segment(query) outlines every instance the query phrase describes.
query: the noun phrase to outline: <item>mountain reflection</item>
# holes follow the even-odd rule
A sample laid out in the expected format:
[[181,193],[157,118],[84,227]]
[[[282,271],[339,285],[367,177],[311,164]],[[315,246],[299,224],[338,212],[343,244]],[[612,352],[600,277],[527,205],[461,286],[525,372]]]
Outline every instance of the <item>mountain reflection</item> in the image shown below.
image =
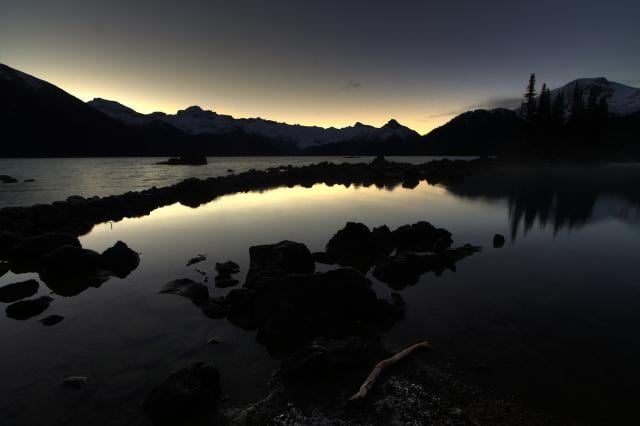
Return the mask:
[[499,171],[475,175],[463,181],[442,185],[452,194],[463,198],[496,201],[507,200],[508,206],[511,237],[514,241],[520,232],[525,236],[536,223],[543,229],[552,226],[554,235],[563,229],[569,230],[581,227],[588,223],[609,219],[615,219],[634,224],[640,224],[640,167],[633,165],[609,165],[602,166],[551,168],[538,167],[522,168],[506,168]]

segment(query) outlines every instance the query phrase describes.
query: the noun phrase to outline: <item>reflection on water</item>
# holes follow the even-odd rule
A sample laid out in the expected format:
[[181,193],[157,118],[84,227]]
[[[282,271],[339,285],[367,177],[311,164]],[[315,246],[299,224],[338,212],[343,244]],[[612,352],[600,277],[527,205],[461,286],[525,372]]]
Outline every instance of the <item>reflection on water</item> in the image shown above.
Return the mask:
[[[437,277],[431,272],[420,277],[420,282],[401,291],[407,303],[405,320],[395,323],[383,338],[387,344],[405,346],[428,337],[434,344],[433,359],[438,364],[452,363],[463,375],[504,393],[516,393],[532,405],[560,415],[569,422],[605,423],[633,416],[640,370],[636,361],[640,353],[640,291],[634,270],[640,259],[638,169],[608,168],[531,170],[476,177],[444,187],[422,183],[413,189],[315,185],[224,196],[195,209],[177,204],[153,211],[149,216],[98,225],[81,239],[84,247],[100,252],[121,240],[140,253],[141,265],[125,279],[113,278],[99,288],[90,288],[74,297],[54,296],[46,315],[64,315],[64,321],[49,328],[35,320],[21,322],[0,315],[0,338],[4,344],[0,366],[0,417],[3,425],[34,425],[46,411],[51,425],[118,424],[145,425],[140,406],[146,394],[171,372],[201,359],[220,365],[223,389],[234,404],[256,400],[266,391],[268,378],[277,364],[255,340],[255,332],[242,330],[223,320],[206,319],[187,299],[157,294],[164,283],[179,278],[203,279],[185,263],[200,252],[209,258],[196,266],[212,274],[215,261],[233,260],[241,266],[238,278],[243,282],[248,268],[248,246],[290,240],[305,243],[311,251],[321,251],[334,233],[348,221],[360,221],[371,227],[387,224],[391,229],[425,219],[452,232],[456,247],[465,243],[483,246],[485,250],[459,262],[456,269]],[[89,376],[89,386],[82,392],[61,390],[58,381],[70,375]],[[491,248],[493,233],[511,234],[516,240],[500,249]],[[387,298],[392,290],[369,273],[378,297]],[[8,273],[0,278],[1,285],[38,276]],[[228,291],[207,283],[212,298]],[[49,295],[49,290],[42,285],[34,298]],[[225,342],[214,346],[206,343],[213,336]],[[479,373],[472,367],[479,363],[490,366]]]
[[508,203],[512,239],[516,239],[519,231],[526,235],[537,222],[542,229],[551,226],[555,235],[564,228],[569,230],[597,220],[605,220],[612,217],[632,223],[640,223],[640,167],[633,165],[607,165],[607,166],[552,168],[510,168],[499,173],[483,174],[463,183],[446,184],[447,189],[454,194],[470,198],[482,198],[494,200],[506,199]]

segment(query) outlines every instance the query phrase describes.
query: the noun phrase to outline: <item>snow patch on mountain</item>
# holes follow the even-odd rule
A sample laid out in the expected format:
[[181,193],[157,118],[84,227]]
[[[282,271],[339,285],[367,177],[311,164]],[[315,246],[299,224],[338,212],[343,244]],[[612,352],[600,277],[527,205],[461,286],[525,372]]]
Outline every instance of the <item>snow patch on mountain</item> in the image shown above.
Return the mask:
[[380,128],[360,123],[344,128],[325,128],[314,126],[293,125],[259,118],[235,118],[229,115],[224,115],[208,110],[204,110],[198,106],[192,106],[173,114],[167,114],[159,112],[145,115],[137,112],[119,103],[98,98],[90,101],[89,105],[114,118],[131,125],[143,125],[153,120],[161,120],[191,135],[202,134],[220,135],[240,131],[250,134],[295,143],[302,149],[311,146],[329,143],[353,140],[385,140],[393,137],[398,138],[419,137],[418,133],[400,124],[395,120],[391,120]]

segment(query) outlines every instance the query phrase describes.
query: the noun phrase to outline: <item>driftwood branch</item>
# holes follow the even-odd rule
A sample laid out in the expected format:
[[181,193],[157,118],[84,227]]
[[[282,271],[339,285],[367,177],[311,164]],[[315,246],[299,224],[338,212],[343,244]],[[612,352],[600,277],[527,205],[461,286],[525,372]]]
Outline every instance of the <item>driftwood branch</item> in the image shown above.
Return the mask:
[[395,364],[415,351],[422,348],[431,348],[431,344],[427,341],[423,341],[409,347],[389,358],[381,361],[375,366],[364,382],[360,387],[358,392],[349,398],[349,401],[355,401],[364,399],[369,391],[383,371],[385,369],[390,366]]

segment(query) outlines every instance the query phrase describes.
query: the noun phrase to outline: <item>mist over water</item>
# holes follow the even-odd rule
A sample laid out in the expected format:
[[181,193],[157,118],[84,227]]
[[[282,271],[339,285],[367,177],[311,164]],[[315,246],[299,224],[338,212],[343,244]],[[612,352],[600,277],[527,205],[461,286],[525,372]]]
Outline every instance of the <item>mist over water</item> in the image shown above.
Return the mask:
[[[147,394],[171,372],[200,359],[215,362],[222,372],[224,391],[234,403],[248,403],[264,395],[269,377],[279,363],[255,340],[255,332],[241,330],[225,320],[206,319],[187,299],[156,293],[164,283],[179,278],[202,279],[186,261],[200,252],[209,258],[197,267],[212,272],[215,261],[233,260],[241,266],[240,281],[248,271],[248,247],[288,239],[306,244],[312,252],[322,250],[332,235],[348,221],[360,221],[371,227],[385,224],[392,228],[424,219],[453,233],[454,247],[466,243],[483,246],[483,251],[459,262],[456,272],[423,275],[417,284],[399,290],[407,303],[406,317],[382,336],[387,345],[402,347],[426,338],[434,344],[434,363],[451,363],[466,377],[502,394],[517,394],[532,408],[542,408],[568,421],[600,423],[632,416],[640,370],[636,361],[640,353],[640,288],[634,273],[640,260],[640,167],[623,165],[520,169],[443,185],[418,184],[414,189],[316,185],[228,195],[195,208],[177,204],[157,209],[147,216],[97,225],[81,239],[83,246],[100,252],[121,239],[140,254],[142,264],[126,279],[113,278],[98,288],[90,287],[73,297],[57,296],[44,315],[61,314],[66,320],[53,327],[44,327],[34,319],[20,322],[0,315],[0,339],[5,342],[0,370],[0,412],[10,426],[37,423],[47,411],[50,424],[147,424],[139,407]],[[154,159],[126,160],[118,171],[109,160],[18,160],[48,163],[46,173],[31,169],[43,186],[34,192],[1,190],[5,205],[52,201],[75,193],[97,195],[168,184],[193,174],[201,176],[304,161],[317,162],[318,158],[217,159],[205,168],[142,168],[135,176],[130,171]],[[90,381],[86,393],[62,392],[57,383],[69,375],[87,375]],[[81,171],[88,177],[75,185],[48,190],[46,185],[73,180]],[[0,285],[31,278],[33,274],[7,274],[0,278]],[[369,274],[378,296],[387,297],[392,290]],[[495,232],[507,236],[507,245],[495,250],[490,243]],[[208,338],[221,337],[225,344],[207,345]],[[227,294],[209,283],[211,296]],[[95,170],[111,170],[102,181]],[[38,296],[51,293],[42,282]],[[489,367],[481,372],[474,368],[478,363]],[[26,179],[30,169],[19,166]],[[317,264],[320,271],[333,267]]]

